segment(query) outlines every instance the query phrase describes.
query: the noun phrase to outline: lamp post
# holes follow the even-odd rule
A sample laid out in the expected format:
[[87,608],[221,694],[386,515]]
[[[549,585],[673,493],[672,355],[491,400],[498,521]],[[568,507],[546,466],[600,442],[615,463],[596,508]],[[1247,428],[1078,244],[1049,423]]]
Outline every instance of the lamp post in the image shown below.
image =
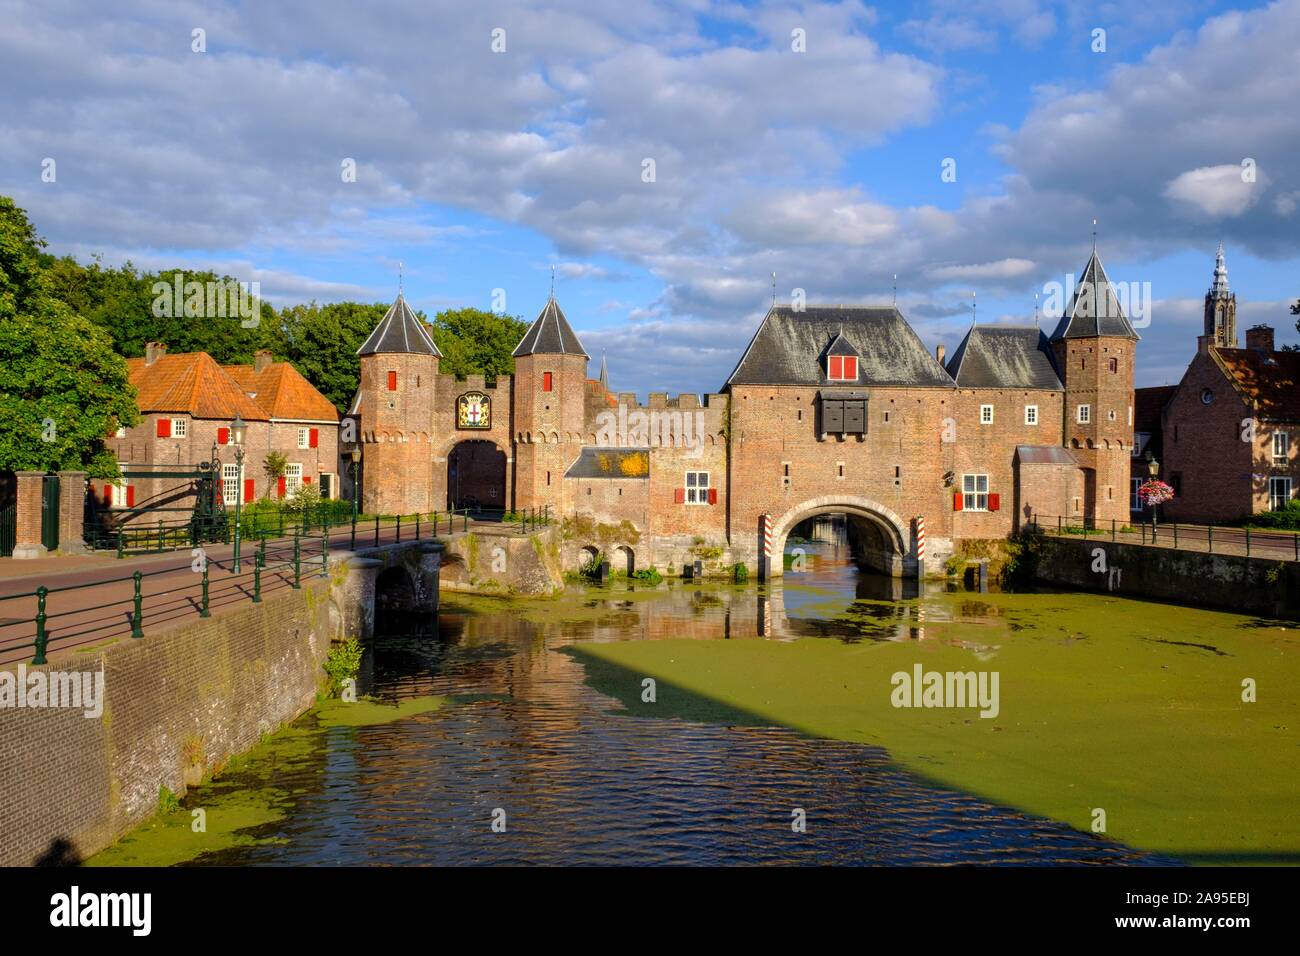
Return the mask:
[[[1154,480],[1158,477],[1160,470],[1160,465],[1150,450],[1147,450],[1145,458],[1149,480]],[[1155,540],[1157,533],[1158,522],[1157,517],[1157,505],[1153,503],[1148,506],[1151,508],[1152,528],[1152,539]]]
[[233,563],[232,569],[235,574],[239,573],[241,569],[240,559],[241,543],[241,505],[243,494],[242,484],[243,480],[242,468],[244,457],[243,443],[246,429],[246,424],[238,413],[230,425],[231,440],[235,447],[235,459],[237,468],[234,542]]
[[359,461],[361,457],[361,453],[359,445],[355,445],[349,453],[351,464],[353,483],[353,524],[355,524],[358,516],[359,493],[358,476]]

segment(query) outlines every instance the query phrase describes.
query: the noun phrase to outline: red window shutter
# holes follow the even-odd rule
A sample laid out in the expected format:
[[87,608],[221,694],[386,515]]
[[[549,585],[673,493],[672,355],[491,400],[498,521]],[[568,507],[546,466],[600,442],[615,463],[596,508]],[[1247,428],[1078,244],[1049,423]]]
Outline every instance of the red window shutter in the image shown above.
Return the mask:
[[857,358],[854,356],[845,356],[843,373],[846,380],[857,380]]
[[996,493],[992,493],[988,495],[988,511],[998,511],[1000,507],[1000,494]]
[[129,509],[135,506],[135,489],[134,485],[126,485],[126,504]]
[[277,480],[277,491],[278,497],[283,498],[286,494],[286,479],[284,476],[280,476]]
[[309,448],[317,448],[319,439],[319,431],[316,427],[309,430]]
[[955,511],[961,511],[963,508],[963,494],[960,492],[955,492],[953,496],[953,507]]
[[93,501],[97,500],[96,494],[96,490],[93,482],[88,482],[87,486],[89,498]]
[[397,372],[389,370],[387,374],[387,387],[389,391],[397,391]]
[[549,371],[543,372],[543,391],[549,392],[553,390],[553,373]]
[[683,504],[685,501],[685,488],[676,488],[674,491],[674,502],[677,504]]
[[246,478],[244,481],[244,503],[251,503],[254,499],[254,479],[250,478]]
[[106,506],[111,506],[112,502],[112,490],[113,486],[109,483],[106,483],[103,491],[103,504]]
[[228,444],[230,431],[228,427],[218,427],[217,438],[218,444],[223,445]]
[[843,377],[842,370],[843,361],[841,356],[830,356],[828,363],[828,378],[832,380],[837,380]]
[[170,419],[164,418],[157,419],[156,430],[157,437],[164,438],[170,437],[171,429],[171,423]]
[[708,503],[714,506],[717,502],[717,488],[710,488],[708,491]]
[[302,481],[304,485],[311,484],[312,480],[311,476],[303,476]]

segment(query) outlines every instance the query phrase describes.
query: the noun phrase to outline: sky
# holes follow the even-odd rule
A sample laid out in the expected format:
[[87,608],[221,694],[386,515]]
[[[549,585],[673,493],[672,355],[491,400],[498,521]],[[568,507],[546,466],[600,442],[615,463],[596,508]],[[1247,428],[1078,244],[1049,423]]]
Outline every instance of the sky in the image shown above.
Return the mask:
[[551,288],[596,366],[605,354],[615,391],[715,392],[721,388],[771,302],[897,304],[928,346],[954,349],[971,322],[1033,324],[1036,293],[1044,326],[1095,244],[1108,272],[1141,307],[1138,385],[1176,383],[1194,350],[1218,244],[1223,241],[1240,329],[1268,322],[1284,344],[1300,341],[1287,305],[1300,297],[1300,0],[1255,5],[1172,0],[1058,3],[1045,0],[921,0],[915,3],[499,2],[302,2],[194,3],[183,0],[118,0],[113,4],[0,1],[0,190],[26,208],[52,252],[152,268],[211,268],[259,285],[270,302],[392,301],[401,279],[409,303],[429,314],[454,306],[500,307],[531,321]]

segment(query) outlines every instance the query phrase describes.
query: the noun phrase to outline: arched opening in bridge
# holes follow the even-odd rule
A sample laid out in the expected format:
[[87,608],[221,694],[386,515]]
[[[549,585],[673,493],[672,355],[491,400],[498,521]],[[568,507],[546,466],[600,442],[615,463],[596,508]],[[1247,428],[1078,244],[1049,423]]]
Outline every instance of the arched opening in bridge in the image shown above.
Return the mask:
[[413,580],[407,569],[403,567],[390,567],[379,573],[375,585],[375,635],[408,634],[422,616],[417,610],[417,597]]
[[501,516],[506,509],[506,484],[507,478],[506,455],[494,442],[479,439],[458,442],[448,454],[447,507],[457,509],[470,508],[483,517]]
[[[770,570],[773,576],[812,570],[818,555],[851,563],[861,570],[897,577],[914,573],[915,566],[909,530],[900,517],[883,505],[865,498],[824,497],[803,502],[776,518],[772,527],[772,566]],[[782,555],[778,565],[776,555]]]
[[635,571],[635,561],[634,554],[631,549],[625,546],[621,546],[615,549],[611,557],[611,571],[632,575]]
[[600,553],[598,548],[593,545],[589,545],[582,548],[578,555],[579,565],[579,570],[583,570],[594,569],[594,565],[600,559]]

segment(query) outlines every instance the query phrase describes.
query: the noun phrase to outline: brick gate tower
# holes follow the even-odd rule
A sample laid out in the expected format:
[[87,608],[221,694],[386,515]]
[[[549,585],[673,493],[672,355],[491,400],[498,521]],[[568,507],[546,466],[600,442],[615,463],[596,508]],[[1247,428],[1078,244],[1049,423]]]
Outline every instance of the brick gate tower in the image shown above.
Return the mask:
[[1126,316],[1094,248],[1070,302],[1050,340],[1065,389],[1063,439],[1084,472],[1083,514],[1099,522],[1128,521],[1135,355],[1138,337]]
[[440,353],[426,328],[400,295],[358,351],[360,358],[359,406],[363,424],[359,434],[363,464],[361,508],[366,513],[401,514],[432,511],[441,506],[433,501],[434,432],[433,421]]
[[581,452],[585,423],[585,387],[588,356],[552,295],[514,351],[515,367],[513,382],[513,419],[516,438],[515,501],[516,508],[535,508],[550,504],[553,513],[561,513],[564,473]]

